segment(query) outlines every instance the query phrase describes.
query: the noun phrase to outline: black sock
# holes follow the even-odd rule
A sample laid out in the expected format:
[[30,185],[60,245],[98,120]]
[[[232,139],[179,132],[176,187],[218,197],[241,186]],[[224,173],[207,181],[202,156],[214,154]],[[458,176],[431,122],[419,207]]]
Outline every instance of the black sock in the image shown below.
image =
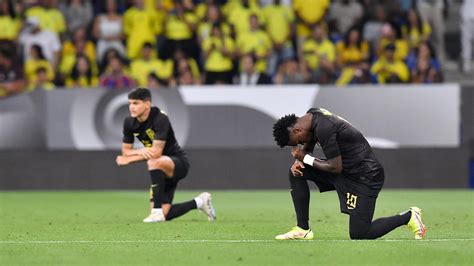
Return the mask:
[[171,220],[175,218],[179,217],[183,215],[191,210],[198,208],[194,199],[189,201],[177,204],[173,204],[170,209],[166,217],[166,220]]
[[151,177],[152,185],[154,208],[161,208],[162,204],[162,198],[164,194],[166,176],[164,172],[162,170],[156,169],[158,170],[153,170],[149,171]]
[[305,230],[309,230],[309,210],[310,194],[308,185],[307,180],[302,177],[294,177],[290,170],[289,176],[291,187],[291,194],[296,214],[297,218],[297,226]]
[[361,220],[354,216],[351,216],[350,221],[350,235],[352,239],[375,239],[380,237],[390,232],[396,228],[407,224],[411,217],[411,212],[408,212],[401,215],[397,215],[389,217],[380,218],[368,223]]

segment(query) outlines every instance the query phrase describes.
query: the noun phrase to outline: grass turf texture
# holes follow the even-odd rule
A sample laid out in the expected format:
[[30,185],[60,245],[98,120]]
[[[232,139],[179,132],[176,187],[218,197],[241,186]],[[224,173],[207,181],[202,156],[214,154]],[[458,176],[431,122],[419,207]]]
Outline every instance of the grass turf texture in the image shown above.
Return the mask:
[[[209,223],[203,214],[195,211],[168,223],[145,224],[140,221],[148,214],[147,193],[118,191],[106,192],[0,192],[0,265],[50,265],[54,264],[69,265],[147,265],[291,265],[328,264],[421,265],[474,264],[474,238],[473,225],[474,217],[473,192],[464,190],[426,190],[422,191],[406,190],[383,190],[378,199],[375,217],[392,215],[414,205],[420,206],[424,211],[424,221],[428,227],[427,240],[415,241],[406,227],[402,227],[385,236],[382,240],[368,241],[350,241],[348,235],[348,216],[340,214],[336,193],[312,193],[310,212],[312,227],[315,233],[315,241],[273,241],[273,237],[290,229],[295,223],[292,203],[288,191],[213,191],[214,204],[217,210],[218,220]],[[180,202],[191,198],[199,193],[178,191],[174,202]]]

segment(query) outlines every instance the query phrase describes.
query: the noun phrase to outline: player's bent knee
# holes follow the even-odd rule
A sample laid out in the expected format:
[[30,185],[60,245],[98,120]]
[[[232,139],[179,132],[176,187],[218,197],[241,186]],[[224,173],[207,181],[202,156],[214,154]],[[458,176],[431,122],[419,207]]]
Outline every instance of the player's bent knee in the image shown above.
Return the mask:
[[163,168],[163,164],[162,160],[158,159],[150,159],[146,161],[148,162],[147,163],[148,169],[161,169]]
[[360,240],[367,239],[367,238],[366,234],[367,235],[365,231],[357,230],[350,230],[350,238],[353,240]]
[[147,160],[147,165],[149,169],[154,168],[156,165],[156,163],[154,159],[151,159]]

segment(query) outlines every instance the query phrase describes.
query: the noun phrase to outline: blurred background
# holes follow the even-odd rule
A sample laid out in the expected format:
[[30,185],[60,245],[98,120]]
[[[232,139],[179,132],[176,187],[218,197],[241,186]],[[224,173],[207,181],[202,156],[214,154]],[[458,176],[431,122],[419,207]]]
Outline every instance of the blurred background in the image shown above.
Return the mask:
[[128,115],[127,96],[128,90],[141,85],[152,90],[154,104],[168,112],[180,143],[188,153],[191,164],[190,176],[179,185],[188,189],[287,189],[287,172],[291,161],[289,150],[276,148],[272,135],[272,125],[280,116],[290,113],[301,115],[312,106],[324,107],[347,119],[365,134],[386,169],[386,188],[474,188],[474,83],[472,65],[472,50],[474,31],[474,1],[444,0],[359,0],[240,0],[163,0],[103,1],[71,0],[10,1],[0,0],[0,190],[41,189],[143,189],[149,183],[145,165],[139,164],[123,168],[115,167],[115,157],[120,149],[123,118]]

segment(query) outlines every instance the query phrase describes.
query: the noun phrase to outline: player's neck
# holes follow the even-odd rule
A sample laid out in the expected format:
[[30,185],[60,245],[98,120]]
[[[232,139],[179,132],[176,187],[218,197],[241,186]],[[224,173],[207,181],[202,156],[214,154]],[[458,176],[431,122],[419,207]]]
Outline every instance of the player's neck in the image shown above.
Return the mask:
[[145,121],[149,118],[151,110],[151,108],[149,108],[145,110],[142,115],[138,116],[137,119],[140,123]]
[[309,113],[299,118],[299,121],[298,121],[301,127],[302,128],[309,131],[311,130],[312,118],[313,115]]

